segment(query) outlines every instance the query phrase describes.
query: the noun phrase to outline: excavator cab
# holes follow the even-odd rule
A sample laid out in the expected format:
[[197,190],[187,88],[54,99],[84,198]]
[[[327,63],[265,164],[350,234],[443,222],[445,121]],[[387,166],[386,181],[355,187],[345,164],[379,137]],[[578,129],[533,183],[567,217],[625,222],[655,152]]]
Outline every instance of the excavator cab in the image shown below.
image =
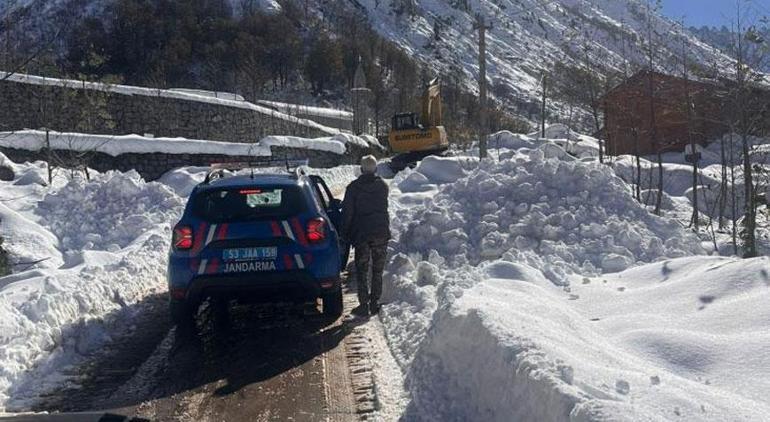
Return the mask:
[[421,127],[419,123],[417,113],[401,113],[395,115],[392,120],[392,130],[401,131],[405,130],[420,129]]
[[392,152],[399,154],[410,154],[409,159],[413,159],[411,155],[422,156],[443,152],[449,146],[445,129],[442,125],[442,109],[439,80],[435,78],[428,84],[422,97],[420,115],[416,113],[399,113],[393,117],[391,130],[388,137],[389,145]]

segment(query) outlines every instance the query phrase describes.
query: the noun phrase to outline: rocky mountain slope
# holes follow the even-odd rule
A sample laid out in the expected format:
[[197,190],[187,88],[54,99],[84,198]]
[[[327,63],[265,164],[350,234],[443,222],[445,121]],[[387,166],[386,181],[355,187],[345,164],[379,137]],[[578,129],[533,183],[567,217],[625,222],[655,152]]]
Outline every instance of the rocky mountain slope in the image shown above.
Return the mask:
[[[561,0],[557,1],[535,0],[404,0],[398,1],[368,0],[350,0],[366,16],[379,33],[395,42],[414,56],[445,74],[458,74],[471,89],[477,89],[478,68],[477,61],[478,47],[477,32],[474,28],[477,14],[483,15],[490,28],[487,32],[488,74],[492,94],[500,99],[526,107],[537,99],[542,74],[552,71],[556,63],[588,68],[603,75],[633,70],[647,61],[646,46],[650,32],[653,39],[656,67],[663,70],[675,71],[683,46],[687,44],[688,60],[708,69],[727,67],[730,58],[655,11],[649,10],[646,2],[639,0]],[[323,12],[325,2],[316,2],[317,8]]]

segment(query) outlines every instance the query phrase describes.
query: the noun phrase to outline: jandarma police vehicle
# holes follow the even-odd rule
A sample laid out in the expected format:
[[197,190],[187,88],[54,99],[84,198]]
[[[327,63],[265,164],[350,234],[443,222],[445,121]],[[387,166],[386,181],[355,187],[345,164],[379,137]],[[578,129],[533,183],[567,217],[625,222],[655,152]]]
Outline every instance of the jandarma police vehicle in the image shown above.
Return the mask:
[[[169,254],[168,277],[171,316],[176,323],[190,323],[201,301],[209,297],[265,302],[310,301],[320,297],[323,302],[323,314],[336,317],[342,313],[342,296],[339,273],[347,263],[349,248],[342,245],[336,229],[341,222],[341,201],[334,198],[330,189],[320,176],[306,174],[306,160],[213,165],[205,180],[192,191],[181,219],[174,229],[172,244]],[[284,164],[287,172],[271,174],[254,173],[254,167],[273,167]]]

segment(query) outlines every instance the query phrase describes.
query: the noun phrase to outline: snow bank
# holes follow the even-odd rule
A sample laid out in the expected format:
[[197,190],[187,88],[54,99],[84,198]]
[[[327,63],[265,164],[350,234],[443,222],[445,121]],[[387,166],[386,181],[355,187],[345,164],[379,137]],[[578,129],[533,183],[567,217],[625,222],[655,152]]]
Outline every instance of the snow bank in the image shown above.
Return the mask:
[[[651,215],[631,197],[627,185],[605,166],[573,160],[555,144],[545,144],[534,150],[522,150],[513,158],[499,162],[485,162],[462,178],[464,171],[456,159],[429,157],[417,166],[416,171],[435,184],[457,182],[441,185],[435,197],[426,206],[409,217],[414,223],[399,220],[395,222],[402,227],[401,243],[410,246],[401,252],[427,254],[432,248],[449,261],[476,264],[483,260],[502,258],[506,260],[528,263],[543,270],[554,283],[565,284],[565,275],[570,273],[597,274],[606,271],[619,271],[632,264],[653,261],[666,257],[678,257],[702,252],[695,237],[685,233],[677,222]],[[550,160],[547,155],[558,157]]]
[[[702,253],[698,239],[687,233],[675,221],[651,215],[630,196],[627,185],[606,166],[574,160],[556,145],[550,143],[537,149],[520,148],[511,158],[498,162],[486,161],[472,170],[463,170],[464,176],[450,184],[439,184],[435,174],[458,176],[457,158],[448,159],[432,158],[412,172],[400,172],[394,180],[393,186],[409,186],[410,192],[395,191],[398,199],[393,205],[392,225],[398,240],[392,243],[391,261],[388,267],[392,282],[391,299],[401,301],[404,307],[393,311],[393,324],[388,324],[399,361],[409,363],[438,305],[435,286],[456,284],[469,286],[474,282],[466,278],[464,271],[497,260],[527,264],[541,271],[552,284],[567,286],[571,274],[595,275],[622,270],[638,263],[653,262],[663,258]],[[433,182],[420,172],[421,168],[433,173]],[[413,189],[419,180],[426,189],[421,193]],[[560,158],[546,158],[546,152]]]
[[[75,178],[44,196],[38,196],[36,206],[23,224],[20,216],[1,223],[4,228],[29,231],[30,237],[9,236],[6,243],[14,256],[15,248],[40,248],[40,252],[52,255],[48,262],[59,265],[40,265],[35,269],[0,278],[0,398],[7,409],[21,408],[42,389],[62,380],[61,369],[78,362],[82,355],[98,347],[109,339],[108,322],[110,315],[139,301],[149,293],[163,290],[165,282],[165,252],[169,246],[169,232],[184,203],[171,190],[158,183],[145,183],[135,172],[95,174],[90,182]],[[25,186],[15,189],[37,195],[44,195]],[[3,207],[1,213],[11,215],[7,208]]]
[[362,134],[361,133],[360,138],[367,142],[369,146],[373,147],[379,149],[377,150],[385,151],[386,149],[379,141],[376,137],[371,135],[366,134]]
[[519,134],[514,134],[508,131],[503,131],[490,135],[488,139],[488,148],[493,149],[503,148],[506,149],[535,148],[543,143],[555,144],[559,146],[572,156],[583,159],[598,158],[600,141],[595,138],[577,133],[571,130],[566,126],[562,124],[556,124],[545,127],[546,138],[540,138],[541,132],[534,132],[527,135]]
[[[553,140],[535,140],[526,136],[501,133],[496,138],[513,148],[500,148],[499,159],[480,162],[469,157],[430,158],[394,177],[391,207],[394,238],[390,245],[382,319],[394,355],[405,372],[412,401],[405,417],[422,420],[665,420],[677,412],[700,418],[752,419],[753,410],[732,410],[730,403],[746,403],[748,409],[762,409],[766,407],[730,391],[712,401],[708,387],[694,386],[698,381],[679,377],[648,361],[649,357],[617,343],[610,333],[597,330],[595,315],[574,305],[583,298],[576,290],[585,283],[600,285],[610,276],[625,280],[628,268],[649,263],[660,270],[660,261],[704,253],[697,238],[672,219],[655,216],[634,200],[628,185],[609,167],[590,160],[579,160]],[[656,302],[649,301],[645,312],[656,313]]]
[[198,89],[178,88],[171,88],[168,90],[173,91],[187,93],[197,95],[231,100],[240,101],[245,101],[245,98],[242,96],[234,93],[215,91],[202,90]]
[[169,187],[179,196],[183,198],[188,197],[196,185],[203,182],[207,174],[210,170],[210,167],[194,166],[189,166],[170,170],[161,176],[157,181]]
[[463,156],[459,157],[448,157],[428,156],[418,163],[414,171],[408,169],[400,173],[395,182],[402,192],[417,192],[435,189],[438,184],[452,183],[466,175],[466,170],[475,167],[479,161],[476,158]]
[[153,138],[136,135],[125,135],[119,136],[72,133],[50,132],[47,141],[45,131],[25,130],[12,132],[0,132],[0,146],[35,151],[45,148],[47,144],[54,149],[101,152],[114,156],[129,153],[207,154],[216,154],[234,156],[271,156],[270,146],[279,146],[331,152],[340,155],[345,154],[348,143],[366,148],[370,146],[368,142],[354,135],[344,134],[312,139],[288,136],[269,136],[262,139],[257,143],[240,143],[185,139],[186,138]]
[[110,172],[103,175],[96,175],[90,183],[76,179],[57,191],[45,196],[38,206],[37,213],[44,219],[46,227],[61,240],[61,246],[64,252],[86,250],[104,250],[117,251],[127,246],[140,234],[166,223],[178,215],[183,202],[162,184],[145,183],[135,171],[125,173]]
[[346,149],[344,142],[341,142],[333,138],[324,138],[312,139],[290,136],[269,136],[260,140],[260,145],[267,147],[274,146],[311,149],[330,152],[341,155],[345,153]]
[[[48,138],[48,144],[52,149],[101,152],[113,156],[129,153],[205,154],[218,154],[236,156],[270,156],[270,151],[268,147],[256,144],[237,143],[187,139],[183,138],[153,138],[136,135],[123,135],[119,136],[58,132],[50,131]],[[0,132],[0,146],[4,147],[36,151],[46,148],[47,144],[45,131],[25,130],[10,132]]]
[[651,264],[608,277],[586,279],[569,293],[538,284],[537,276],[484,279],[434,315],[433,324],[412,365],[406,382],[413,396],[408,415],[426,420],[563,421],[641,420],[764,420],[770,407],[766,394],[769,382],[768,357],[764,350],[770,336],[764,328],[770,314],[761,304],[770,299],[765,273],[769,269],[767,259],[744,261],[722,258],[696,257]]
[[59,239],[48,230],[15,211],[0,202],[0,236],[6,240],[3,246],[11,256],[15,265],[23,267],[37,262],[39,267],[54,268],[61,266],[64,262],[59,247]]

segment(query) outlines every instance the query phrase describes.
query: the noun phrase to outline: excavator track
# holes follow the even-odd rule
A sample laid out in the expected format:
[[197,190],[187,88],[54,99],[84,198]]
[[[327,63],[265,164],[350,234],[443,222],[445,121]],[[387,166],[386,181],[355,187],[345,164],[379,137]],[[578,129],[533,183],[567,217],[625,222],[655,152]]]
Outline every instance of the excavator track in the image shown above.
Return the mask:
[[416,164],[418,162],[428,156],[442,156],[447,152],[447,147],[442,149],[421,151],[415,151],[398,154],[392,157],[390,163],[390,168],[393,173],[396,173],[405,169],[406,168],[413,168]]

